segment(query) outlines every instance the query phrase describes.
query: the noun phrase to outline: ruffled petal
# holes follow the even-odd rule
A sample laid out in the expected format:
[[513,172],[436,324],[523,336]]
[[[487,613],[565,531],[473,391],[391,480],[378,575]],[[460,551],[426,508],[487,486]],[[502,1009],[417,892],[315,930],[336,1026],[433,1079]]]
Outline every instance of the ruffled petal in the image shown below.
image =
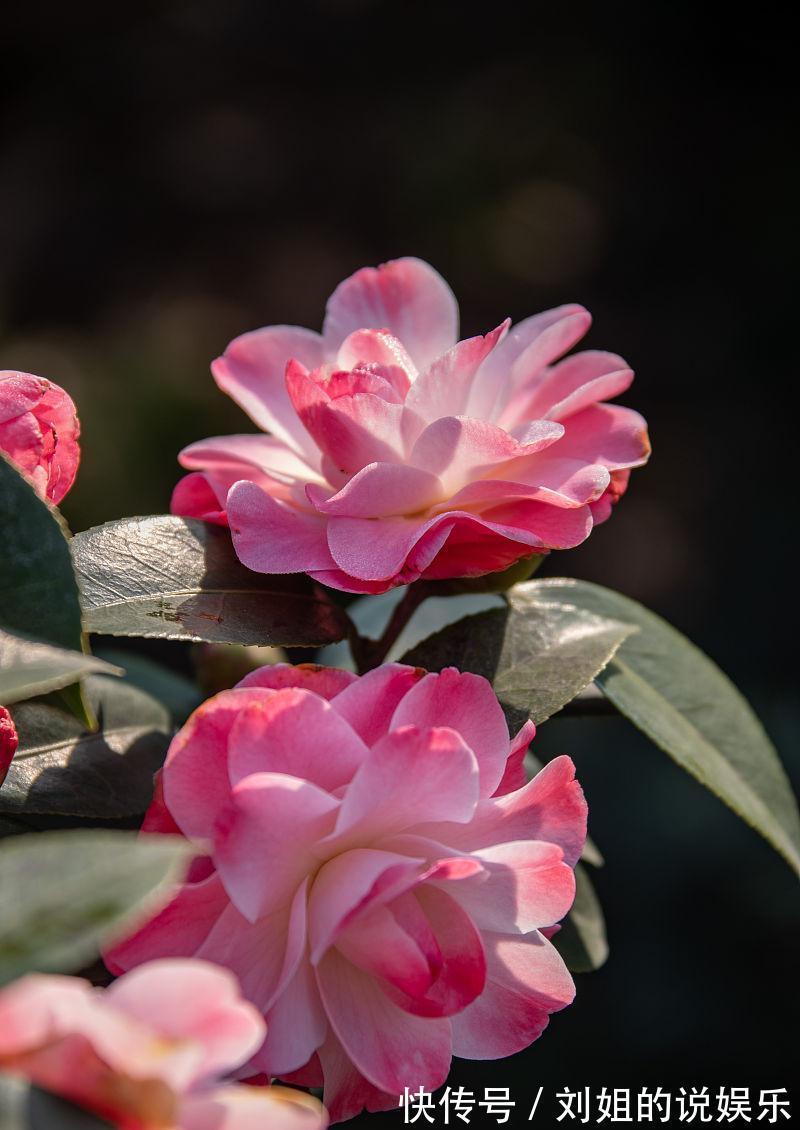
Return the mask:
[[320,365],[326,360],[325,347],[321,337],[310,330],[288,326],[272,326],[243,334],[232,341],[223,355],[212,364],[212,372],[219,387],[236,401],[257,425],[282,440],[298,452],[314,456],[313,444],[298,418],[287,393],[284,378],[287,364],[292,358],[312,369]]
[[328,301],[323,331],[325,342],[331,352],[337,351],[347,336],[360,329],[387,329],[401,341],[420,371],[457,342],[458,310],[454,295],[442,277],[426,263],[416,258],[401,258],[374,268],[363,268],[341,283]]
[[[423,730],[430,727],[454,726],[476,757],[480,773],[480,795],[491,796],[503,776],[509,751],[509,732],[502,709],[488,681],[473,674],[460,672],[453,668],[447,668],[439,673],[429,673],[412,687],[398,705],[391,722],[391,730],[413,723]],[[420,810],[422,818],[427,821],[429,817]]]

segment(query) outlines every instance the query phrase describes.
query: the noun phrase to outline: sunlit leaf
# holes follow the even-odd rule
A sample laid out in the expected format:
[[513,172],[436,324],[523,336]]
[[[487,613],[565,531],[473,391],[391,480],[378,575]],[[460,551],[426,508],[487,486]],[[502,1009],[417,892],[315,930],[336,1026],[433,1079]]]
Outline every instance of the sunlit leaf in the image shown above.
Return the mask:
[[403,661],[437,671],[450,665],[482,675],[492,681],[496,693],[514,722],[530,716],[537,722],[544,721],[580,693],[609,661],[620,645],[634,629],[629,624],[563,603],[537,599],[520,587],[509,592],[507,607],[472,615],[446,627],[415,647],[403,657]]
[[771,843],[796,870],[800,871],[800,820],[797,804],[775,749],[751,707],[723,672],[698,648],[658,616],[628,598],[597,585],[566,579],[545,579],[523,585],[532,598],[571,603],[588,612],[627,620],[639,626],[639,631],[624,642],[611,663],[596,675],[598,684],[615,706],[684,768],[688,770]]
[[0,703],[7,705],[28,698],[49,693],[74,683],[77,679],[92,673],[121,674],[120,669],[102,660],[75,650],[69,650],[31,639],[16,633],[9,633],[0,628]]
[[347,616],[324,591],[303,576],[268,576],[247,570],[236,558],[228,530],[207,523],[170,516],[156,516],[115,521],[78,534],[71,543],[80,585],[86,631],[121,636],[139,636],[227,643],[317,647],[340,640],[348,634]]

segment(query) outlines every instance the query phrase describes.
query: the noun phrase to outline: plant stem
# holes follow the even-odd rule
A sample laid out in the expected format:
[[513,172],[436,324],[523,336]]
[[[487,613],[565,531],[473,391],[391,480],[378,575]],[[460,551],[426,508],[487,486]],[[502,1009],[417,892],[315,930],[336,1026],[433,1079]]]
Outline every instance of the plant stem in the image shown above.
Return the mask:
[[430,585],[424,581],[417,581],[408,587],[402,599],[396,607],[386,628],[378,640],[370,640],[355,633],[350,641],[351,648],[360,675],[373,669],[382,663],[415,611],[430,594]]

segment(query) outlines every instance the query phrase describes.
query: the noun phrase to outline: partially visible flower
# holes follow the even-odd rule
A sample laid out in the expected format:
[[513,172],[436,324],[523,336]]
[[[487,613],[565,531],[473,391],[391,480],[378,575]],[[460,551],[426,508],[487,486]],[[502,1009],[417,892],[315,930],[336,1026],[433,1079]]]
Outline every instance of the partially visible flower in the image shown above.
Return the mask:
[[458,308],[445,281],[427,263],[407,258],[355,272],[329,299],[322,335],[298,327],[272,326],[237,337],[211,367],[217,382],[269,435],[239,435],[203,440],[184,449],[179,460],[191,473],[178,483],[172,499],[173,513],[230,525],[235,550],[246,567],[265,573],[304,572],[333,587],[354,592],[379,592],[420,578],[472,577],[503,570],[522,558],[580,544],[626,489],[631,468],[644,464],[650,451],[645,421],[635,411],[604,402],[627,390],[634,375],[618,355],[594,350],[563,357],[587,332],[592,318],[580,305],[566,305],[528,318],[511,328],[509,319],[484,336],[458,341]]
[[242,999],[233,975],[206,962],[167,960],[144,966],[101,991],[80,978],[32,974],[0,991],[0,1067],[106,1118],[121,1130],[320,1130],[328,1123],[322,1107],[310,1097],[292,1089],[218,1085],[221,1077],[239,1067],[262,1043],[266,1026],[254,1008]]
[[171,904],[105,957],[116,972],[156,957],[191,954],[230,967],[268,1023],[267,1039],[244,1070],[310,1086],[325,1084],[324,1100],[334,1120],[395,1106],[405,1086],[432,1091],[446,1081],[452,1054],[471,1059],[496,1059],[524,1049],[543,1032],[550,1014],[570,1004],[575,988],[560,955],[547,939],[574,900],[574,867],[585,838],[586,806],[569,757],[556,758],[528,784],[521,763],[535,728],[528,722],[512,742],[497,698],[487,680],[451,669],[435,674],[392,663],[359,678],[339,669],[280,665],[262,668],[199,707],[172,742],[144,829],[195,839],[201,853]]
[[56,504],[60,503],[71,487],[76,477],[80,456],[78,440],[80,429],[75,406],[69,395],[55,383],[40,377],[16,371],[0,371],[0,448],[33,482],[38,494]]
[[0,705],[0,786],[4,780],[18,746],[18,736],[14,722],[7,708]]

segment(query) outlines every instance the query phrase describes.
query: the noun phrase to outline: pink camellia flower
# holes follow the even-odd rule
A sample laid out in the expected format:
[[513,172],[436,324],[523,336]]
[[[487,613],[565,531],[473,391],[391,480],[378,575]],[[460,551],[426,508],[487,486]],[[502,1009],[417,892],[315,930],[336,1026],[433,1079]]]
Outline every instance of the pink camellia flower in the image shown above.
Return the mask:
[[650,453],[645,421],[636,412],[603,402],[627,389],[634,376],[624,360],[612,353],[588,351],[560,359],[588,330],[591,315],[579,305],[565,305],[510,326],[508,319],[489,334],[458,341],[458,306],[446,282],[425,262],[407,258],[357,272],[337,288],[329,301],[322,335],[297,327],[273,326],[239,336],[211,367],[217,382],[270,435],[240,435],[203,440],[183,450],[179,461],[191,471],[175,488],[171,507],[176,514],[230,524],[235,550],[246,567],[265,573],[306,572],[329,586],[355,592],[380,592],[418,579],[476,576],[504,569],[524,557],[580,544],[626,489],[630,468],[643,464]]
[[492,1060],[521,1050],[542,1034],[550,1014],[572,1002],[572,978],[547,936],[572,905],[575,865],[585,838],[586,806],[570,760],[560,756],[526,785],[521,762],[535,728],[528,722],[512,742],[498,701],[486,679],[448,669],[437,675],[394,663],[360,677],[336,669],[280,665],[262,668],[199,707],[172,742],[144,828],[149,832],[181,833],[206,851],[167,908],[106,956],[116,972],[158,956],[193,955],[225,965],[237,974],[246,995],[267,1019],[268,1035],[242,1076],[260,1074],[310,1086],[325,1084],[324,1100],[334,1120],[394,1106],[405,1087],[432,1091],[446,1080],[452,1056]]
[[32,974],[0,991],[0,1070],[14,1073],[111,1121],[120,1130],[324,1130],[328,1119],[319,1103],[294,1089],[218,1085],[219,1077],[242,1064],[264,1040],[265,1023],[254,1008],[243,999],[230,972],[200,961],[167,960],[147,964],[101,991],[80,978]]
[[75,481],[80,457],[78,439],[80,431],[75,405],[69,395],[57,385],[41,377],[15,371],[0,371],[0,448],[33,482],[38,494],[56,504],[60,503]]
[[18,736],[13,719],[6,707],[0,705],[0,785],[2,785],[10,765],[18,746]]

